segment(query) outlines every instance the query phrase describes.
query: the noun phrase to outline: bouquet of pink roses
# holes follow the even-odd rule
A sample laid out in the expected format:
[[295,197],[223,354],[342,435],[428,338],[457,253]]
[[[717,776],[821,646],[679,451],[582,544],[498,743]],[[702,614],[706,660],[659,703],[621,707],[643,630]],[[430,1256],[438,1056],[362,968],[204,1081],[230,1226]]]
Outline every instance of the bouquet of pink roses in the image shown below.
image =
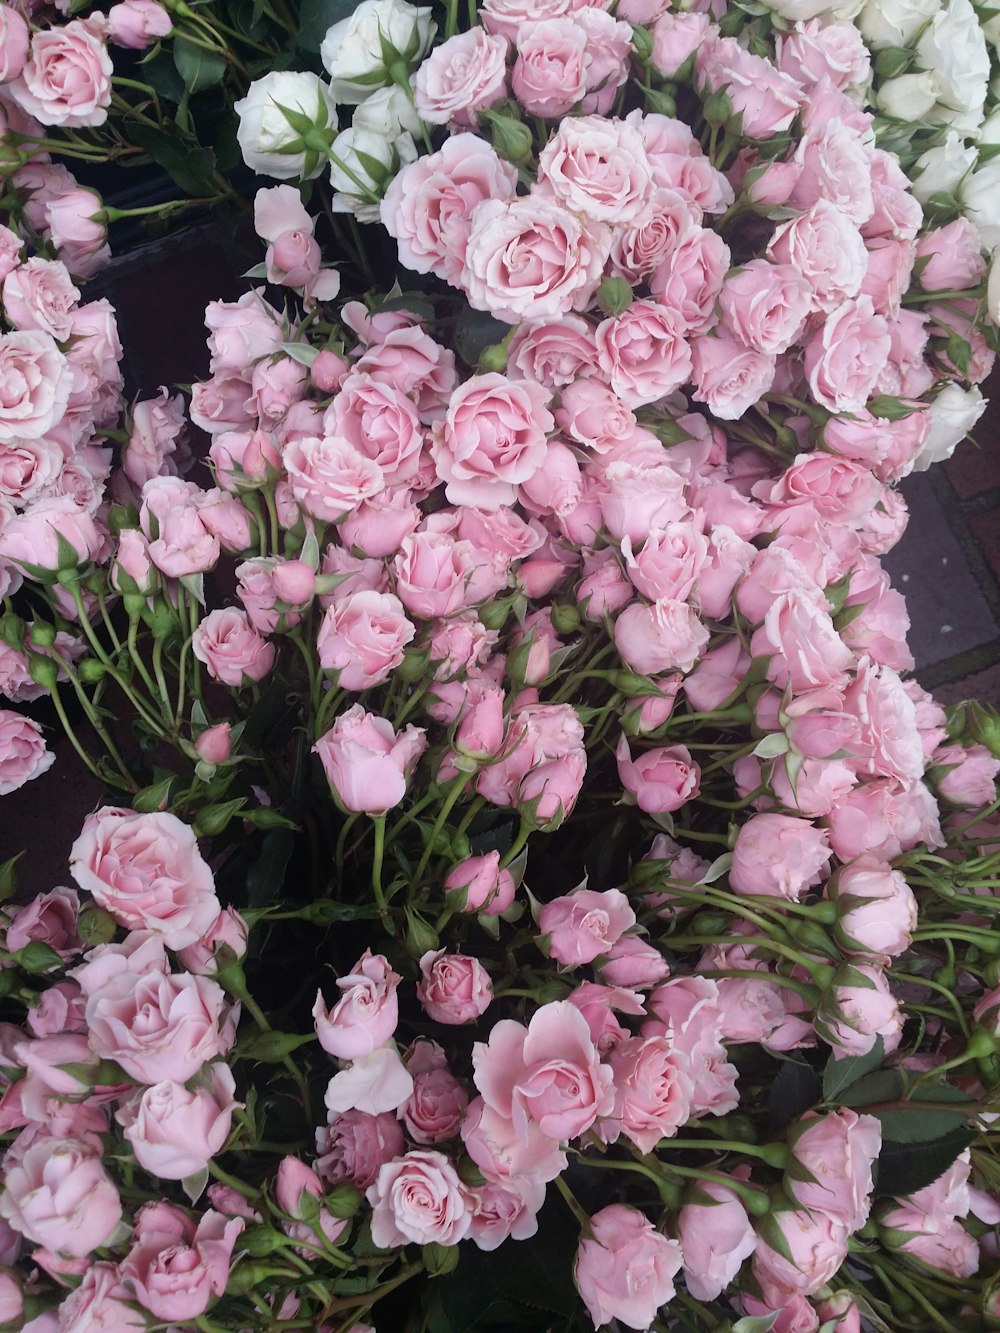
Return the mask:
[[[332,168],[332,212],[383,223],[406,271],[392,294],[334,303],[364,279],[323,264],[322,187],[265,186],[253,204],[267,286],[207,310],[211,377],[192,388],[189,417],[209,437],[207,485],[180,474],[181,405],[166,394],[128,409],[118,431],[93,403],[111,368],[55,402],[51,384],[82,380],[76,340],[38,318],[83,311],[58,268],[11,245],[0,353],[26,366],[26,330],[57,373],[11,372],[0,405],[3,484],[25,477],[2,513],[0,567],[9,584],[3,619],[5,694],[47,693],[109,794],[75,840],[65,885],[22,901],[8,864],[5,891],[0,1314],[15,1328],[351,1329],[370,1317],[384,1329],[730,1329],[738,1333],[992,1327],[998,1316],[1000,1182],[991,1127],[1000,1083],[995,830],[998,719],[973,703],[946,713],[911,679],[905,606],[880,564],[907,521],[895,481],[949,453],[978,416],[995,333],[986,320],[987,262],[972,220],[929,221],[865,108],[869,56],[851,24],[757,14],[483,5],[482,21],[436,45],[429,13],[396,0],[368,0],[325,36],[313,117],[287,101],[287,70],[264,76],[237,107],[248,163],[289,182]],[[111,437],[118,468],[73,492],[69,460]],[[0,782],[29,776],[14,747],[0,754]]]

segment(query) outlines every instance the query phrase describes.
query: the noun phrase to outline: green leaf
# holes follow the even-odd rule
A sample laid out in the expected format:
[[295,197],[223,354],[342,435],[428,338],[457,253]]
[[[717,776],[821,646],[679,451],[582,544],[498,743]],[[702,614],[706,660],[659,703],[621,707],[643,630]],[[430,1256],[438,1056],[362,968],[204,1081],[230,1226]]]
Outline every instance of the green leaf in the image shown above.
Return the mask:
[[27,853],[23,851],[0,864],[0,903],[8,901],[16,891],[18,880],[16,868],[16,863]]
[[170,55],[161,50],[154,58],[143,63],[142,76],[145,82],[149,84],[160,97],[176,104],[180,102],[185,95],[185,83]]
[[755,1316],[745,1316],[732,1326],[732,1333],[769,1333],[773,1326],[779,1312],[776,1311],[770,1314]]
[[286,1056],[300,1047],[316,1040],[315,1034],[299,1034],[285,1033],[271,1030],[256,1033],[244,1041],[239,1042],[236,1051],[237,1057],[268,1063],[280,1063]]
[[947,357],[963,376],[968,377],[971,355],[971,348],[969,342],[963,338],[956,331],[950,330],[947,336]]
[[878,1069],[884,1058],[884,1041],[879,1035],[871,1051],[861,1056],[851,1056],[841,1059],[829,1058],[823,1074],[823,1095],[825,1100],[832,1102],[837,1100],[843,1092],[852,1087],[868,1074]]
[[789,1060],[784,1062],[777,1076],[771,1084],[768,1096],[768,1108],[771,1121],[777,1126],[783,1128],[822,1099],[822,1088],[819,1077],[808,1065]]
[[282,828],[269,831],[264,838],[260,856],[250,868],[247,877],[248,903],[250,907],[261,907],[269,905],[277,898],[283,885],[286,869],[294,848],[294,837],[290,830]]
[[130,122],[128,132],[131,141],[146,152],[154,162],[165,170],[182,190],[195,198],[215,194],[217,186],[213,179],[215,168],[215,157],[211,150],[200,145],[195,138],[174,127],[169,130],[154,126]]
[[302,0],[299,10],[299,20],[298,45],[305,51],[318,52],[329,27],[349,16],[358,6],[361,0]]
[[178,36],[173,43],[173,57],[176,68],[190,94],[194,94],[221,82],[226,72],[227,62],[223,56],[194,43],[182,36]]
[[892,1196],[907,1195],[924,1188],[940,1177],[975,1138],[977,1132],[965,1125],[928,1142],[908,1143],[893,1141],[884,1144],[878,1160],[878,1173],[875,1191],[876,1196]]

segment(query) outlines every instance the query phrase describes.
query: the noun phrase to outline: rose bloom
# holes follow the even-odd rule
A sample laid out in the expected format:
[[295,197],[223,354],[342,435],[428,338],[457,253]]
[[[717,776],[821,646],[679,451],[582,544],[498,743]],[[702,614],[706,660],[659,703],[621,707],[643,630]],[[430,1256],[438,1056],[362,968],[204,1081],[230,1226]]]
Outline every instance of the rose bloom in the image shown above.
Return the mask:
[[673,392],[686,382],[692,371],[691,351],[684,337],[685,329],[676,313],[655,301],[635,301],[622,314],[604,321],[597,327],[598,365],[614,391],[631,409],[654,402]]
[[518,323],[523,319],[544,319],[587,308],[599,283],[610,252],[611,232],[601,223],[587,222],[552,199],[535,195],[508,201],[493,199],[479,205],[473,216],[460,283],[472,306],[510,323]]
[[8,91],[22,109],[45,125],[74,128],[104,125],[111,100],[112,62],[103,42],[84,21],[74,20],[64,25],[50,27],[33,34],[28,58],[18,78],[10,84]]
[[753,1272],[761,1288],[764,1299],[771,1308],[778,1308],[797,1295],[813,1295],[839,1270],[847,1254],[848,1228],[840,1221],[819,1212],[785,1209],[770,1214],[769,1222],[777,1231],[781,1244],[773,1246],[762,1236],[758,1242],[753,1261]]
[[100,1262],[88,1266],[78,1287],[64,1298],[58,1309],[59,1329],[68,1333],[88,1333],[92,1330],[108,1330],[112,1333],[142,1333],[148,1326],[145,1314],[133,1305],[131,1295],[122,1284],[117,1264]]
[[626,122],[608,119],[602,115],[564,118],[541,152],[538,164],[538,182],[566,208],[591,221],[618,225],[634,222],[643,211],[653,189],[652,173],[638,129]]
[[576,1137],[594,1124],[598,1117],[610,1114],[615,1103],[612,1070],[602,1065],[584,1016],[568,1000],[542,1005],[534,1014],[527,1028],[511,1020],[500,1020],[492,1029],[488,1043],[476,1043],[473,1049],[474,1080],[488,1108],[513,1126],[514,1132],[523,1136],[533,1126],[548,1138],[561,1141]]
[[8,1155],[4,1165],[4,1189],[0,1196],[0,1216],[34,1243],[75,1258],[83,1258],[106,1242],[121,1220],[121,1201],[92,1144],[72,1138],[37,1136],[24,1151]]
[[328,522],[337,522],[353,511],[363,501],[381,493],[385,484],[384,474],[378,464],[346,440],[332,436],[326,437],[309,436],[292,438],[284,445],[282,457],[294,498],[308,514]]
[[248,682],[257,682],[267,675],[274,663],[275,648],[253,628],[246,613],[231,607],[211,612],[201,620],[192,637],[192,651],[199,661],[205,663],[212,678],[236,689]]
[[423,1145],[446,1141],[458,1135],[468,1103],[468,1096],[462,1085],[447,1068],[433,1068],[415,1072],[413,1092],[398,1113],[412,1139]]
[[31,719],[11,710],[2,709],[0,713],[0,796],[11,793],[48,770],[54,762],[56,756],[48,750],[39,724]]
[[613,1048],[608,1058],[614,1075],[615,1103],[611,1117],[603,1122],[600,1128],[601,1135],[612,1142],[621,1133],[644,1153],[651,1153],[660,1139],[676,1134],[677,1129],[689,1119],[694,1088],[687,1057],[676,1049],[672,1038],[652,1035],[626,1038]]
[[424,123],[466,127],[476,123],[476,112],[492,106],[506,95],[506,61],[509,49],[509,42],[503,36],[491,36],[481,26],[456,34],[432,50],[413,76],[414,107]]
[[730,886],[738,893],[779,897],[797,901],[806,889],[820,882],[831,858],[828,832],[815,827],[810,821],[780,814],[762,813],[751,816],[740,828],[733,850],[733,858],[729,873]]
[[874,1116],[859,1114],[846,1106],[821,1117],[811,1111],[791,1127],[789,1137],[792,1155],[785,1177],[785,1190],[801,1207],[838,1220],[853,1233],[860,1229],[868,1219],[873,1188],[872,1167],[878,1157],[882,1140],[881,1124]]
[[492,1000],[492,985],[488,972],[476,958],[459,954],[447,954],[444,949],[426,952],[420,959],[421,979],[417,986],[417,996],[430,1019],[449,1025],[457,1025],[473,1022],[485,1012]]
[[337,672],[337,687],[361,692],[385,681],[403,660],[405,649],[416,633],[414,625],[405,617],[402,603],[394,595],[362,590],[338,599],[326,611],[317,639],[319,661],[324,670]]
[[614,1203],[591,1217],[588,1231],[580,1241],[574,1267],[575,1282],[596,1328],[617,1319],[630,1328],[644,1330],[655,1320],[658,1311],[675,1296],[674,1278],[683,1263],[679,1242],[667,1238],[638,1210]]
[[627,738],[622,734],[616,753],[619,777],[626,790],[632,793],[640,809],[652,814],[674,812],[699,794],[700,769],[685,746],[659,747],[643,752],[636,761],[632,760]]
[[373,1243],[384,1250],[409,1243],[455,1245],[467,1234],[471,1219],[470,1203],[466,1190],[450,1160],[443,1154],[431,1151],[415,1151],[382,1165],[375,1183],[365,1193],[372,1208],[371,1230]]
[[193,829],[166,811],[143,814],[120,808],[104,807],[88,816],[70,851],[70,870],[77,884],[86,891],[127,930],[154,930],[168,947],[176,950],[194,944],[209,928],[222,910],[215,894],[213,873],[200,855]]
[[332,726],[313,746],[313,751],[318,754],[331,787],[344,808],[354,812],[381,815],[398,805],[405,795],[409,774],[426,747],[424,730],[410,725],[398,735],[388,720],[369,713],[356,704],[339,716]]
[[891,341],[886,320],[875,312],[871,297],[861,296],[854,300],[846,301],[827,317],[821,329],[810,338],[805,346],[804,365],[809,385],[818,403],[833,412],[854,412],[862,409],[872,392],[889,356]]
[[848,953],[869,957],[872,961],[884,964],[907,949],[918,923],[918,904],[914,894],[901,873],[885,861],[871,855],[862,855],[838,869],[825,886],[826,896],[838,906],[838,919],[833,929],[838,945]]
[[73,383],[73,373],[69,363],[51,336],[43,332],[29,330],[0,334],[0,442],[42,438],[60,422],[65,412]]
[[324,1179],[335,1185],[347,1181],[363,1191],[373,1184],[382,1165],[395,1157],[403,1156],[404,1148],[403,1130],[396,1116],[389,1112],[373,1115],[357,1110],[348,1110],[340,1114],[330,1115],[329,1124],[316,1130],[317,1170]]
[[195,1221],[181,1209],[167,1202],[144,1204],[136,1214],[131,1249],[120,1265],[121,1275],[139,1303],[159,1320],[170,1323],[186,1322],[195,1319],[207,1309],[213,1298],[221,1295],[227,1284],[234,1246],[246,1223],[240,1218],[227,1218],[212,1209],[204,1213]]
[[313,1014],[320,1043],[324,1050],[339,1059],[352,1060],[370,1053],[390,1040],[398,1023],[398,1006],[396,991],[401,977],[391,969],[385,957],[366,950],[348,975],[338,978],[337,986],[344,993],[330,1011],[326,1012],[321,992],[317,993]]
[[625,608],[616,621],[614,628],[615,642],[622,660],[638,674],[654,676],[675,669],[685,672],[692,670],[709,638],[709,633],[688,603],[662,597],[651,604],[635,603]]
[[[682,1247],[685,1279],[689,1291],[698,1301],[712,1301],[718,1298],[734,1279],[746,1258],[753,1254],[757,1243],[756,1234],[739,1196],[717,1179],[696,1182],[697,1193],[682,1206],[677,1219],[678,1237]],[[699,1196],[706,1196],[714,1202],[708,1204]]]
[[549,955],[566,966],[586,964],[609,951],[624,933],[637,923],[635,914],[625,895],[618,888],[600,892],[580,887],[570,894],[556,898],[542,906],[538,918],[538,927],[543,936],[547,937]]
[[214,1062],[200,1074],[198,1086],[192,1089],[168,1080],[144,1089],[142,1093],[121,1105],[116,1116],[140,1166],[151,1174],[165,1180],[183,1180],[206,1168],[211,1158],[221,1151],[229,1136],[233,1111],[238,1105],[235,1100],[235,1081],[229,1067],[224,1062]]

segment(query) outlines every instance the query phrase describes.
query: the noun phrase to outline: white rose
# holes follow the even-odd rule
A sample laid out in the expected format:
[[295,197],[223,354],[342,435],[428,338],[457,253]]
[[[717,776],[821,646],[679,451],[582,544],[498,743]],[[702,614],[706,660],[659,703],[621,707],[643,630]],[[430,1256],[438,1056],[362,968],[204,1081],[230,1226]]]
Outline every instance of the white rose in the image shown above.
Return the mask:
[[389,139],[394,139],[403,131],[415,136],[420,133],[421,121],[404,90],[397,85],[380,89],[359,106],[353,115],[352,126],[356,129],[365,129]]
[[996,157],[981,164],[962,181],[958,194],[965,214],[978,228],[983,248],[990,251],[1000,245],[1000,157]]
[[430,18],[431,8],[418,8],[402,0],[363,0],[350,16],[334,25],[328,30],[321,45],[320,53],[323,64],[330,75],[332,89],[338,100],[350,104],[362,103],[377,87],[393,82],[393,76],[386,68],[385,46],[392,47],[408,68],[412,68],[430,48],[437,27]]
[[[769,8],[791,22],[806,22],[815,18],[822,18],[830,20],[851,20],[857,15],[865,0],[843,0],[839,3],[831,3],[831,0],[764,0]],[[683,8],[690,7],[684,4]]]
[[936,104],[941,86],[939,79],[934,73],[923,72],[905,74],[887,81],[878,89],[877,104],[883,114],[892,118],[909,122],[922,120]]
[[1000,107],[994,109],[984,121],[979,133],[978,140],[980,147],[987,146],[1000,145]]
[[917,160],[914,166],[912,192],[919,202],[925,203],[936,193],[953,193],[957,191],[964,177],[976,165],[977,157],[975,148],[967,147],[955,131],[949,130],[941,144],[923,153]]
[[379,221],[381,199],[391,181],[402,166],[417,159],[417,151],[412,136],[404,132],[391,141],[383,135],[360,126],[353,125],[338,136],[331,149],[331,181],[336,192],[330,206],[333,211],[351,213],[362,222]]
[[941,0],[867,0],[858,19],[858,25],[869,44],[876,50],[888,47],[909,47],[926,23],[941,7]]
[[[311,179],[319,175],[326,163],[326,152],[334,136],[336,124],[336,106],[329,89],[316,75],[308,72],[279,71],[270,73],[251,84],[246,97],[234,104],[240,120],[237,137],[246,164],[258,173],[278,179]],[[298,124],[291,123],[287,111]]]
[[985,39],[976,14],[969,0],[951,0],[946,9],[938,12],[921,35],[916,47],[919,64],[926,70],[935,73],[940,81],[938,99],[952,114],[941,118],[961,132],[975,133],[982,119],[990,71],[990,61]]
[[946,385],[928,407],[931,423],[927,436],[913,463],[913,471],[925,471],[933,464],[951,457],[957,445],[962,441],[984,412],[987,403],[977,386],[964,390],[951,381]]

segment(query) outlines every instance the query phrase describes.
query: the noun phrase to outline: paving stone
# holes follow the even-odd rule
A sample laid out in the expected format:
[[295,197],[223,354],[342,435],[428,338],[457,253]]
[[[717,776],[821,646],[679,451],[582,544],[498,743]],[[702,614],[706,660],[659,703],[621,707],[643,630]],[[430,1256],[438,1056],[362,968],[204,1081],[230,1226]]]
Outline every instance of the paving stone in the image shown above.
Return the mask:
[[1000,393],[996,393],[987,411],[974,429],[976,443],[968,439],[957,447],[954,456],[943,465],[949,481],[960,499],[970,499],[1000,486]]
[[932,691],[939,703],[946,706],[963,700],[972,698],[1000,709],[1000,663],[984,670],[970,674],[958,681],[938,686]]

